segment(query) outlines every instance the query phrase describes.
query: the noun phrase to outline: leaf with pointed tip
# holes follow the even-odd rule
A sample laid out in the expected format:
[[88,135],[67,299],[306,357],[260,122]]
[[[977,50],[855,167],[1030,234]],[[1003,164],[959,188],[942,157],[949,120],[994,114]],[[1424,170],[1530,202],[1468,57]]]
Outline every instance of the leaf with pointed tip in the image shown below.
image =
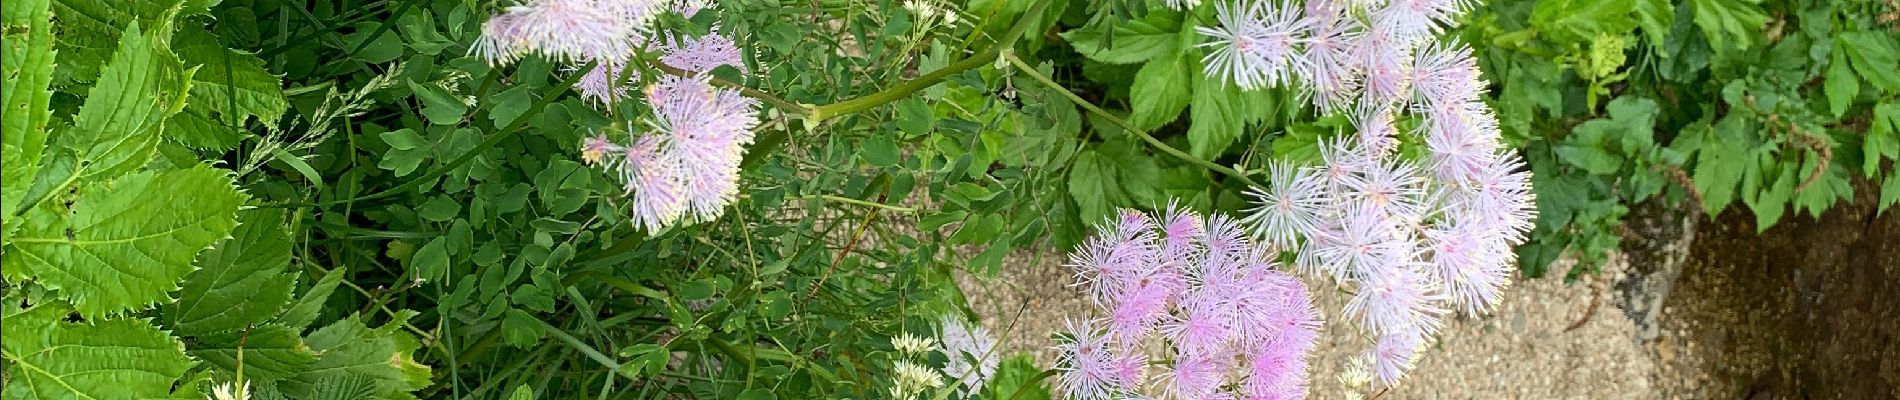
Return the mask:
[[145,172],[126,176],[109,183],[93,183],[80,187],[81,196],[68,212],[60,202],[48,202],[33,210],[13,240],[0,268],[10,280],[31,280],[56,291],[59,297],[71,300],[82,315],[90,319],[123,311],[143,309],[155,303],[170,301],[166,294],[178,290],[180,281],[192,271],[195,256],[218,240],[227,236],[236,225],[236,212],[246,196],[236,190],[231,172],[202,165],[191,168],[160,173]]
[[421,347],[415,338],[397,328],[413,313],[405,313],[397,316],[395,320],[377,328],[368,328],[360,315],[354,315],[313,332],[307,338],[306,343],[320,354],[319,359],[310,365],[305,372],[283,381],[280,386],[291,398],[308,398],[331,397],[327,392],[334,389],[322,382],[353,376],[369,378],[374,384],[374,396],[361,398],[392,399],[415,399],[411,392],[428,385],[431,377],[429,367],[414,361],[412,353]]
[[54,57],[49,0],[19,0],[0,3],[0,31],[4,31],[4,38],[0,40],[0,77],[4,77],[4,84],[0,86],[0,132],[0,191],[0,216],[7,219],[0,231],[0,238],[9,235],[18,223],[13,213],[23,206],[22,201],[37,175],[48,135],[46,125],[50,115],[49,103],[52,93],[49,89]]
[[[133,1],[101,0],[54,0],[53,15],[60,16],[57,47],[62,59],[55,72],[55,82],[89,82],[100,74],[100,69],[111,56],[120,43],[121,33],[130,23],[137,22],[149,29],[160,26],[160,22],[173,20],[183,8],[180,0]],[[169,31],[171,25],[167,22],[162,25]]]
[[173,396],[171,389],[193,364],[184,352],[182,344],[142,319],[107,319],[78,323],[64,322],[69,310],[62,304],[48,303],[21,310],[18,299],[8,299],[1,319],[6,327],[0,345],[5,361],[5,398],[10,399],[105,399],[168,398]]
[[189,119],[175,118],[167,123],[165,137],[196,149],[227,150],[246,134],[242,129],[246,120],[254,117],[267,124],[275,122],[289,107],[278,77],[263,68],[263,60],[254,55],[224,47],[217,36],[196,25],[179,28],[174,48],[185,67],[196,68],[189,91],[189,102],[181,116],[190,115]]
[[164,46],[170,36],[161,28],[145,31],[135,22],[126,31],[112,60],[104,69],[74,119],[74,127],[55,140],[77,156],[78,172],[82,178],[102,180],[137,169],[151,159],[156,152],[159,136],[164,120],[179,111],[184,105],[192,71],[184,70],[182,65]]
[[240,224],[232,233],[232,237],[224,239],[205,252],[197,263],[198,269],[187,276],[178,295],[178,301],[167,307],[166,318],[170,326],[178,335],[193,336],[216,332],[241,330],[274,318],[289,299],[297,277],[296,273],[284,273],[292,255],[289,235],[282,227],[283,214],[281,210],[261,209],[239,213]]
[[317,317],[329,295],[337,288],[345,274],[342,268],[332,270],[326,274],[292,305],[286,308],[284,312],[276,318],[276,323],[301,329],[309,326]]
[[189,350],[191,355],[227,373],[235,374],[238,362],[240,346],[243,354],[243,370],[247,381],[275,382],[303,372],[319,356],[306,345],[297,328],[275,325],[258,325],[248,331],[236,331],[197,336],[197,342]]

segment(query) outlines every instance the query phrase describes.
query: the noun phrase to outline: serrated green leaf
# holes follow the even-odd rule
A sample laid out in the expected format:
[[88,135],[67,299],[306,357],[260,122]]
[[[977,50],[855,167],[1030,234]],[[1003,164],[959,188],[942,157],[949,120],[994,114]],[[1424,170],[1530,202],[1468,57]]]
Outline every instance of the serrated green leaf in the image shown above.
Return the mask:
[[50,115],[49,103],[52,93],[48,88],[52,77],[54,57],[52,29],[50,25],[50,4],[48,0],[22,0],[0,3],[0,50],[0,76],[5,78],[0,87],[0,139],[0,216],[5,218],[4,228],[0,228],[0,237],[8,237],[19,222],[12,214],[20,208],[39,171],[48,135],[46,126]]
[[1697,191],[1701,194],[1705,211],[1710,215],[1716,215],[1735,198],[1737,188],[1747,164],[1754,160],[1754,156],[1737,135],[1719,133],[1712,130],[1705,131],[1706,137],[1698,154],[1692,177]]
[[188,104],[184,109],[167,119],[163,130],[165,138],[188,147],[208,151],[223,151],[233,148],[244,139],[246,132],[213,120],[203,109]]
[[1180,53],[1151,60],[1138,71],[1131,89],[1130,100],[1132,111],[1127,121],[1137,129],[1151,130],[1174,120],[1186,107],[1191,97],[1192,77],[1196,71],[1191,70],[1187,58]]
[[1121,196],[1120,191],[1113,186],[1113,180],[1115,168],[1096,151],[1091,150],[1083,153],[1078,156],[1069,173],[1068,190],[1078,207],[1078,215],[1085,221],[1101,221],[1111,214],[1114,206],[1120,203]]
[[1887,33],[1860,31],[1842,33],[1836,38],[1838,50],[1846,50],[1854,68],[1869,83],[1890,92],[1900,92],[1900,67],[1900,50],[1896,50],[1894,40]]
[[1176,52],[1177,33],[1180,29],[1179,12],[1154,12],[1139,20],[1132,20],[1114,26],[1112,48],[1103,48],[1103,28],[1078,29],[1063,33],[1063,37],[1075,48],[1076,52],[1095,61],[1113,64],[1133,64]]
[[1859,94],[1860,84],[1858,79],[1852,72],[1846,57],[1847,50],[1842,48],[1842,41],[1836,40],[1825,75],[1824,91],[1827,98],[1830,112],[1837,117],[1842,116],[1855,98]]
[[1862,145],[1863,174],[1871,177],[1878,171],[1882,158],[1893,160],[1900,160],[1900,103],[1887,103],[1874,106],[1873,116]]
[[1618,171],[1622,162],[1621,158],[1599,147],[1566,143],[1556,147],[1556,152],[1563,160],[1572,165],[1579,167],[1592,174],[1601,175],[1613,174]]
[[1202,159],[1215,159],[1238,139],[1246,125],[1242,120],[1248,112],[1243,112],[1242,105],[1244,95],[1237,85],[1226,84],[1206,74],[1194,74],[1193,95],[1190,111],[1190,126],[1187,132],[1190,154]]
[[287,379],[279,385],[285,394],[298,398],[321,398],[337,396],[329,392],[340,390],[334,385],[325,385],[326,381],[341,379],[367,379],[371,384],[370,396],[353,397],[364,399],[415,399],[412,391],[428,386],[430,379],[430,368],[415,361],[412,353],[421,347],[413,336],[397,328],[414,312],[406,312],[382,326],[373,329],[364,324],[360,315],[353,315],[311,333],[306,339],[306,346],[319,353],[319,358],[301,373]]
[[1900,172],[1893,174],[1889,174],[1882,185],[1878,208],[1880,214],[1884,214],[1885,211],[1896,203],[1900,203]]
[[148,32],[135,23],[127,29],[111,62],[107,64],[74,120],[74,128],[55,140],[77,155],[79,176],[86,179],[106,179],[141,167],[155,154],[164,119],[181,110],[188,96],[189,80],[192,75],[163,45],[169,36],[162,26]]
[[57,67],[55,80],[89,82],[100,74],[100,68],[105,65],[121,42],[121,34],[129,24],[136,22],[149,29],[163,26],[163,32],[170,33],[170,22],[183,8],[182,0],[164,0],[127,2],[111,0],[55,0],[52,14],[63,17],[59,20],[59,38],[56,48],[62,60]]
[[1746,49],[1754,43],[1754,39],[1767,21],[1767,17],[1759,5],[1760,0],[1690,0],[1693,21],[1704,33],[1711,47],[1719,51]]
[[286,326],[301,328],[308,327],[317,317],[329,295],[339,286],[345,274],[344,269],[338,268],[328,272],[301,297],[293,304],[286,308],[284,312],[278,316],[274,323]]
[[181,379],[193,363],[185,354],[182,344],[142,319],[99,319],[81,323],[64,322],[69,310],[56,303],[41,304],[28,309],[20,309],[18,299],[9,299],[0,320],[6,325],[0,347],[5,360],[5,396],[9,399],[113,399],[168,398],[174,384]]
[[1608,0],[1602,1],[1580,0],[1547,0],[1535,2],[1530,21],[1532,26],[1538,29],[1538,34],[1557,43],[1581,43],[1592,39],[1601,34],[1623,34],[1634,28],[1639,20],[1628,17],[1638,11],[1635,0]]
[[533,391],[528,385],[523,384],[516,387],[516,388],[510,396],[510,400],[533,400]]
[[283,212],[276,209],[261,209],[239,213],[240,225],[233,231],[230,238],[223,239],[202,255],[197,263],[199,269],[187,275],[178,296],[178,302],[167,308],[165,316],[171,329],[179,335],[194,336],[216,332],[240,330],[273,319],[286,305],[298,275],[286,272],[291,256],[289,233],[282,228]]
[[264,69],[264,61],[253,54],[225,48],[218,37],[198,26],[189,25],[178,28],[174,49],[186,67],[198,69],[192,77],[189,107],[206,111],[207,115],[227,125],[242,126],[247,119],[254,117],[268,124],[276,121],[289,107],[278,77]]
[[1054,398],[1045,381],[1036,379],[1042,371],[1036,364],[1033,358],[1027,355],[1016,355],[1000,362],[994,380],[983,389],[988,395],[980,398],[1027,400],[1048,400]]
[[234,331],[195,336],[195,344],[188,350],[191,355],[226,373],[235,374],[237,370],[239,350],[243,353],[243,372],[246,379],[260,382],[273,383],[301,373],[319,356],[305,344],[298,328],[276,325],[258,325],[247,331]]
[[63,211],[63,205],[47,203],[39,210],[56,210],[28,220],[13,241],[5,259],[6,277],[18,280],[31,279],[58,292],[59,297],[70,299],[82,315],[92,318],[126,310],[142,309],[156,303],[170,301],[166,294],[178,289],[179,282],[193,269],[192,261],[199,252],[230,233],[236,224],[236,211],[246,197],[237,191],[230,172],[201,165],[193,168],[162,173],[143,173],[128,175],[108,184],[88,184],[79,190],[86,194],[75,203],[70,214]]
[[1638,25],[1642,30],[1655,54],[1667,57],[1669,53],[1662,51],[1666,36],[1669,32],[1674,21],[1675,14],[1672,2],[1668,0],[1634,0],[1634,10],[1638,18]]

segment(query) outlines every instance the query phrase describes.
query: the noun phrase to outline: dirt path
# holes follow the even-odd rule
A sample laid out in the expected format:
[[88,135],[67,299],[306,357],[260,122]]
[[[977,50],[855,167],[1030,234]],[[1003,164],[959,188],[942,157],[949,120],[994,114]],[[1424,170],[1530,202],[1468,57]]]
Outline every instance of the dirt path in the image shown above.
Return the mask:
[[[1752,212],[1736,207],[1711,220],[1698,212],[1644,204],[1629,216],[1623,254],[1614,254],[1604,270],[1567,284],[1560,279],[1567,265],[1554,266],[1548,279],[1517,279],[1497,312],[1480,318],[1454,318],[1405,381],[1379,399],[1900,399],[1900,214],[1900,206],[1884,215],[1874,213],[1874,188],[1858,187],[1856,201],[1838,204],[1819,218],[1790,215],[1769,231],[1757,233]],[[959,276],[959,283],[986,325],[1005,334],[1006,349],[1035,353],[1043,366],[1052,361],[1050,334],[1061,328],[1063,318],[1092,308],[1073,287],[1061,250],[1018,250],[996,277]],[[1324,327],[1322,343],[1312,360],[1311,399],[1347,399],[1337,374],[1368,345],[1352,327],[1335,323]],[[1345,296],[1320,295],[1317,304],[1326,316],[1340,316]],[[1309,286],[1328,288],[1309,276]]]
[[[1637,342],[1637,329],[1628,317],[1615,310],[1607,283],[1598,280],[1621,273],[1621,263],[1615,263],[1603,274],[1586,277],[1570,285],[1557,278],[1516,281],[1499,310],[1489,317],[1450,321],[1439,341],[1422,357],[1413,375],[1381,399],[1464,399],[1487,398],[1552,399],[1635,399],[1658,398],[1651,380],[1657,368],[1647,350]],[[1067,286],[1071,278],[1060,253],[1043,253],[1039,262],[1034,252],[1022,251],[1011,256],[1004,271],[994,278],[959,277],[973,308],[996,330],[1011,330],[1004,340],[1006,348],[1035,352],[1043,365],[1053,360],[1049,336],[1062,328],[1062,317],[1091,308],[1077,291]],[[1322,333],[1324,340],[1314,356],[1311,399],[1343,399],[1345,387],[1336,380],[1348,361],[1367,347],[1363,339],[1349,325],[1327,324]],[[1344,296],[1321,296],[1319,307],[1327,316],[1337,316],[1345,302]]]

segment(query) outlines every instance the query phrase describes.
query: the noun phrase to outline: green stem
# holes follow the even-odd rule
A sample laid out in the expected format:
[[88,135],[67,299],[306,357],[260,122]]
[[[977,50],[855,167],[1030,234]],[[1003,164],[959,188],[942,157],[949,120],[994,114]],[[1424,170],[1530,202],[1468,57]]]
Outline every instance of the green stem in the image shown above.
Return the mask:
[[1021,37],[1032,22],[1040,19],[1052,0],[1039,0],[1020,16],[1018,21],[1002,39],[984,51],[958,61],[939,69],[874,93],[825,105],[812,107],[808,116],[807,127],[813,127],[827,119],[863,111],[904,98],[911,94],[938,84],[951,76],[989,64],[995,61]]
[[1029,77],[1062,94],[1070,101],[1099,116],[1124,130],[1137,136],[1147,143],[1163,152],[1187,162],[1230,176],[1252,187],[1259,187],[1259,184],[1238,170],[1195,157],[1160,141],[1145,131],[1136,128],[1131,124],[1082,98],[1070,91],[1019,58],[1011,55],[1006,58],[1015,67]]
[[589,358],[601,364],[616,373],[631,380],[638,380],[638,375],[633,371],[622,369],[622,364],[609,357],[577,338],[554,326],[537,318],[530,318],[546,332]]
[[818,195],[806,197],[857,205],[878,208],[894,212],[909,214],[913,214],[919,211],[915,208],[897,206],[833,195]]

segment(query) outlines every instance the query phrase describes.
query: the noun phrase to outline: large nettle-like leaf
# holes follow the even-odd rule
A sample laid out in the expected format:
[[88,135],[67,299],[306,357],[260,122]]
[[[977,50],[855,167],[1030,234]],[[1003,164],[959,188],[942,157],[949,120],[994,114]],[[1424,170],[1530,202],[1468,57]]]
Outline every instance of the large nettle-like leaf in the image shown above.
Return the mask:
[[283,216],[281,210],[256,210],[240,213],[241,225],[234,230],[231,237],[220,241],[198,259],[198,269],[187,276],[178,295],[178,301],[167,307],[166,318],[168,325],[177,335],[192,336],[227,331],[241,330],[270,320],[282,310],[290,298],[297,274],[284,272],[292,257],[289,235],[282,227]]
[[4,392],[7,399],[109,399],[204,398],[197,391],[197,382],[186,382],[174,393],[174,384],[179,382],[193,363],[186,355],[181,343],[142,319],[113,319],[67,322],[68,310],[63,304],[51,303],[20,309],[19,299],[7,298],[3,317],[6,327],[0,346],[4,351],[6,383]]
[[236,225],[236,211],[246,196],[236,190],[229,171],[202,166],[162,173],[145,172],[129,175],[108,183],[92,183],[79,187],[80,196],[69,211],[59,202],[48,202],[28,213],[26,220],[7,250],[1,269],[9,280],[31,280],[56,291],[58,296],[70,300],[87,319],[145,307],[170,300],[166,294],[179,289],[179,283],[193,268],[192,263],[197,254],[228,234]]
[[245,331],[234,331],[193,337],[194,341],[188,353],[227,374],[235,374],[239,365],[239,351],[243,353],[242,364],[246,380],[258,384],[276,382],[302,372],[319,357],[314,350],[309,348],[299,334],[300,329],[277,325],[260,325]]
[[368,399],[415,399],[410,392],[428,386],[431,376],[430,368],[415,361],[412,353],[421,346],[414,337],[399,328],[413,312],[405,312],[378,328],[369,328],[359,315],[354,315],[312,332],[307,338],[308,346],[321,354],[319,358],[300,373],[278,384],[277,388],[288,397],[302,399],[339,398],[339,392],[359,393],[364,391],[357,385],[338,384],[338,382],[359,382],[366,377],[371,385],[370,396],[342,397]]
[[226,48],[216,36],[198,25],[181,26],[175,38],[173,48],[185,65],[197,69],[192,78],[189,103],[183,111],[167,122],[165,137],[191,147],[212,150],[224,150],[235,146],[243,137],[242,125],[252,116],[268,124],[279,119],[289,106],[278,78],[265,69],[263,60],[252,54]]
[[182,0],[133,1],[97,0],[55,0],[52,9],[54,15],[61,16],[57,49],[63,59],[56,67],[55,80],[61,82],[87,82],[100,74],[100,69],[120,45],[120,36],[127,26],[135,22],[149,29],[164,21],[171,21],[179,15],[187,15],[204,11],[204,7],[187,7]]
[[172,53],[163,47],[169,37],[169,22],[160,22],[147,33],[136,22],[127,28],[112,61],[105,67],[74,120],[73,128],[55,139],[76,158],[74,173],[83,179],[101,180],[138,169],[153,157],[165,119],[178,112],[185,103],[192,71],[186,70]]
[[0,238],[8,237],[19,222],[12,214],[19,209],[38,172],[47,138],[46,125],[50,115],[49,102],[52,94],[48,89],[53,69],[54,54],[48,0],[20,0],[0,3],[0,49],[0,76],[5,80],[0,86],[0,154],[0,218],[6,218],[0,230]]

